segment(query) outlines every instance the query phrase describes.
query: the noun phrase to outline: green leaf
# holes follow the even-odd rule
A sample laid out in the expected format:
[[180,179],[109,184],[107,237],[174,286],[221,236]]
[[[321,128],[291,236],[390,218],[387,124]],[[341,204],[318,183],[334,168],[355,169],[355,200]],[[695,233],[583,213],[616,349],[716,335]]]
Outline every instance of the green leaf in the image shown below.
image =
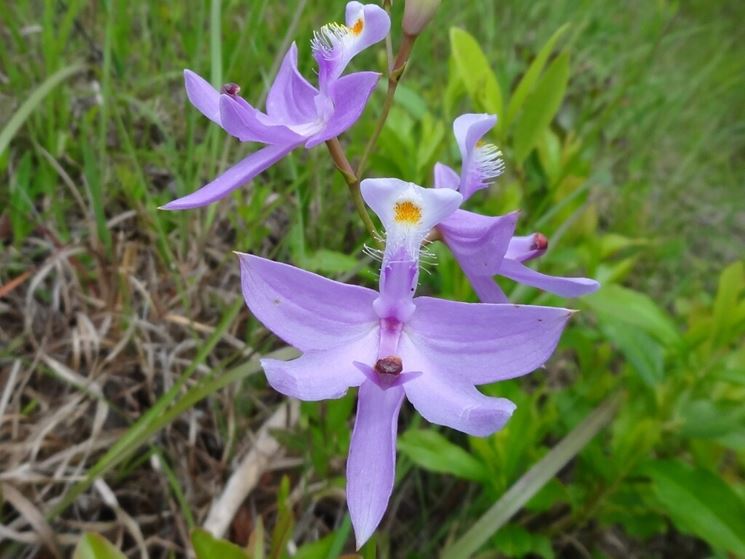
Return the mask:
[[93,533],[85,533],[76,547],[73,555],[73,559],[126,559],[125,555],[122,553],[107,540],[99,534]]
[[597,292],[581,300],[599,314],[599,318],[623,323],[634,326],[651,335],[668,347],[678,346],[681,342],[681,337],[674,323],[667,314],[654,303],[647,295],[616,285],[607,285]]
[[544,535],[532,533],[520,525],[514,524],[507,524],[492,540],[495,547],[501,551],[507,557],[523,557],[527,555],[537,555],[546,559],[552,559],[554,555],[550,539]]
[[656,340],[636,327],[622,322],[609,321],[602,325],[602,329],[608,339],[612,341],[625,356],[647,386],[654,386],[664,379],[664,349]]
[[466,31],[453,27],[450,31],[450,40],[452,53],[458,73],[470,97],[483,109],[490,113],[501,115],[503,104],[501,90],[498,82],[489,62],[476,39]]
[[191,540],[197,559],[250,559],[248,553],[236,545],[228,541],[214,537],[211,533],[201,528],[197,528],[191,532]]
[[714,549],[725,549],[739,556],[745,556],[745,533],[742,529],[742,522],[745,517],[745,504],[721,477],[703,469],[694,469],[687,465],[677,461],[656,461],[645,466],[644,471],[652,479],[654,495],[679,530],[698,536],[707,541]]
[[452,443],[439,433],[433,430],[410,429],[401,436],[398,441],[398,447],[400,451],[418,465],[428,470],[443,473],[447,473],[469,480],[482,482],[489,479],[489,473],[485,465],[463,449]]
[[549,67],[534,90],[526,101],[524,110],[514,129],[514,156],[517,164],[520,165],[537,144],[560,108],[568,84],[570,69],[569,54],[565,52],[558,57]]
[[544,68],[547,61],[555,46],[558,41],[569,28],[570,24],[567,23],[558,29],[543,46],[521,79],[510,99],[505,118],[505,128],[509,128],[510,123],[515,119],[523,105],[527,97],[534,89],[537,81]]
[[713,316],[714,314],[714,327],[712,331],[712,340],[716,343],[722,344],[727,342],[732,334],[734,323],[732,310],[737,307],[740,293],[745,287],[745,272],[742,262],[738,261],[730,265],[724,269],[720,276],[718,289],[714,305]]
[[442,551],[441,559],[468,559],[494,534],[498,531],[552,478],[598,434],[613,418],[620,402],[620,394],[613,394],[602,403],[539,461],[509,488],[505,494],[472,525],[466,533]]

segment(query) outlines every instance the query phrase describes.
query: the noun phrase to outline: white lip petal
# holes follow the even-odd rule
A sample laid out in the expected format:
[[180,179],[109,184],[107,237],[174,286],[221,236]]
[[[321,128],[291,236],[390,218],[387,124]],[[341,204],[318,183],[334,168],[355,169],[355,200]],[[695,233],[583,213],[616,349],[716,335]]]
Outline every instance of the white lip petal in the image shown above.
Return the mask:
[[386,254],[391,256],[403,248],[409,258],[417,258],[420,245],[430,230],[456,210],[460,205],[463,196],[451,189],[440,189],[424,188],[415,184],[397,179],[386,178],[384,179],[367,179],[362,181],[361,190],[364,200],[379,217],[386,231]]

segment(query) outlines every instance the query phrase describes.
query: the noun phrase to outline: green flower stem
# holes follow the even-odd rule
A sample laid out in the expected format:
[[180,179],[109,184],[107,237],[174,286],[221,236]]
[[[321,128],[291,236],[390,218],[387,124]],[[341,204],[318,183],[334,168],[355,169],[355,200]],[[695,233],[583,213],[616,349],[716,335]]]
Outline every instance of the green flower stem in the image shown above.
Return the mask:
[[356,176],[361,177],[364,172],[369,159],[385,124],[394,100],[395,93],[399,82],[404,71],[412,51],[416,37],[404,33],[404,38],[398,52],[392,69],[389,74],[388,81],[388,89],[382,112],[376,124],[376,127],[365,148],[357,169]]
[[344,178],[349,188],[350,194],[355,205],[356,209],[367,229],[369,234],[375,243],[378,244],[381,238],[377,230],[368,213],[361,195],[360,186],[360,182],[352,167],[338,138],[334,138],[325,142],[337,168]]

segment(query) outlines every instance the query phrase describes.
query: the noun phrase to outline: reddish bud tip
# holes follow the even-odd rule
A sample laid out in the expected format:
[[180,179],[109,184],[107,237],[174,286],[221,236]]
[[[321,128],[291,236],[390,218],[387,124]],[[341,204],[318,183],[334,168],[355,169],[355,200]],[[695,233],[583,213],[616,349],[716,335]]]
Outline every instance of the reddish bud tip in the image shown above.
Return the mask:
[[403,369],[401,357],[395,356],[388,356],[377,361],[375,365],[375,369],[379,374],[388,375],[399,375]]
[[221,88],[221,93],[226,94],[233,97],[238,95],[240,91],[240,87],[238,84],[230,82],[225,84]]
[[533,236],[533,241],[531,246],[531,250],[536,250],[545,251],[548,247],[548,238],[541,233],[535,233]]

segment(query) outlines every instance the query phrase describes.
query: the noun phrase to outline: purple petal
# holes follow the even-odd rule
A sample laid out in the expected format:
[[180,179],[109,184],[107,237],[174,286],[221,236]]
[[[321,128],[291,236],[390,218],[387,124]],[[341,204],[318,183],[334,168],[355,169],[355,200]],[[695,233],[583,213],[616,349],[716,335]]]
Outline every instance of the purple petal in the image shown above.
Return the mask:
[[473,436],[487,436],[501,429],[510,417],[515,408],[514,404],[507,399],[488,397],[482,394],[466,379],[442,368],[438,356],[425,355],[427,349],[418,347],[413,340],[403,336],[400,347],[401,355],[405,365],[423,371],[422,375],[403,385],[407,398],[422,416],[429,422],[449,427]]
[[307,149],[319,144],[337,136],[344,132],[354,124],[360,117],[381,74],[373,72],[357,72],[343,77],[335,81],[330,89],[330,93],[334,109],[333,113],[323,130],[309,139],[306,144]]
[[284,126],[271,123],[271,120],[242,99],[223,94],[219,101],[221,122],[224,129],[229,133],[243,142],[259,142],[274,145],[287,145],[302,142],[304,138]]
[[[459,376],[476,385],[512,378],[526,374],[543,365],[553,353],[562,332],[573,311],[561,308],[505,304],[480,304],[455,302],[425,297],[413,299],[417,309],[407,324],[406,331],[418,349],[441,370],[449,375]],[[408,370],[426,370],[404,360],[403,367]]]
[[373,310],[373,302],[378,296],[377,292],[366,288],[337,282],[292,266],[247,254],[239,254],[243,295],[250,310],[267,328],[291,345],[304,352],[312,350],[329,349],[361,338],[378,324],[379,319]]
[[333,348],[306,352],[299,358],[289,361],[266,359],[261,360],[268,381],[273,388],[284,395],[306,401],[314,401],[338,398],[344,395],[350,386],[358,386],[365,380],[365,376],[354,363],[357,359],[366,362],[374,362],[377,355],[378,341],[378,333],[376,327],[372,327],[367,334],[356,340],[346,340],[340,345]]
[[472,286],[479,299],[483,303],[488,303],[503,304],[510,302],[501,288],[490,275],[482,276],[474,275],[464,272]]
[[458,210],[438,224],[438,229],[442,235],[444,241],[450,249],[464,271],[470,275],[489,276],[496,274],[500,268],[501,263],[513,234],[519,213],[515,212],[501,216],[490,217],[463,210]]
[[306,123],[316,118],[314,99],[318,92],[299,72],[297,66],[297,45],[293,42],[285,56],[267,97],[266,106],[267,113],[275,122],[294,124]]
[[346,14],[346,27],[335,24],[326,25],[317,32],[312,43],[313,55],[319,65],[319,79],[320,89],[323,93],[329,85],[340,76],[353,57],[366,48],[384,39],[390,29],[390,19],[387,13],[379,6],[372,4],[363,5],[359,2],[354,1],[347,3]]
[[514,260],[504,259],[498,273],[517,282],[534,287],[565,297],[577,297],[591,293],[597,290],[600,285],[597,281],[587,278],[556,277],[540,273]]
[[374,4],[366,4],[364,5],[357,1],[351,1],[347,3],[345,14],[345,20],[348,28],[353,29],[361,18],[364,24],[362,31],[357,37],[352,52],[353,56],[372,45],[384,40],[390,29],[390,18],[383,8]]
[[347,462],[347,501],[354,530],[358,549],[369,539],[379,524],[385,512],[393,488],[395,476],[395,445],[397,430],[397,419],[404,395],[404,390],[400,386],[384,390],[368,381],[362,384],[359,391],[357,414],[350,444],[349,456]]
[[488,114],[464,114],[455,119],[453,125],[453,129],[464,165],[476,144],[496,123],[496,116]]
[[255,177],[291,152],[298,145],[269,145],[253,153],[209,183],[193,193],[173,201],[160,208],[166,210],[180,210],[196,208],[208,205],[224,197],[237,188],[247,183]]
[[200,76],[191,70],[184,69],[184,81],[188,99],[202,114],[217,124],[221,125],[220,117],[219,102],[220,93],[210,84]]
[[434,167],[434,186],[437,188],[452,188],[450,189],[458,190],[460,183],[460,176],[450,167],[444,164],[437,162]]
[[544,254],[548,247],[548,239],[540,233],[534,233],[527,236],[516,236],[511,239],[505,257],[520,262],[524,262],[538,257]]
[[501,157],[501,153],[494,144],[480,143],[481,138],[496,124],[496,116],[485,114],[468,114],[458,117],[454,122],[454,132],[462,155],[462,167],[459,190],[466,200],[475,192],[480,189],[487,188],[503,171],[504,165]]

